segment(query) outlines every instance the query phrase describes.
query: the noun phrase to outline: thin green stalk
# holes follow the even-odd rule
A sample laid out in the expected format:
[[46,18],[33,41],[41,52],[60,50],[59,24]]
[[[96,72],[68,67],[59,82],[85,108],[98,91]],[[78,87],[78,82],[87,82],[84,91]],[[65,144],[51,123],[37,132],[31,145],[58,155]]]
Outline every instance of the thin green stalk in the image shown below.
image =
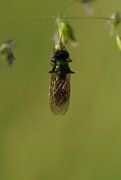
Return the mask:
[[[12,20],[8,21],[0,24],[0,27],[12,24],[16,24],[17,23],[30,21],[35,20],[37,21],[47,19],[47,20],[50,19],[58,19],[56,18],[60,17],[60,15],[58,16],[49,16],[35,17],[28,17]],[[86,16],[62,16],[61,14],[61,18],[64,19],[79,20],[104,20],[102,21],[111,20],[115,20],[115,18],[107,17],[98,17],[90,16],[92,17]]]

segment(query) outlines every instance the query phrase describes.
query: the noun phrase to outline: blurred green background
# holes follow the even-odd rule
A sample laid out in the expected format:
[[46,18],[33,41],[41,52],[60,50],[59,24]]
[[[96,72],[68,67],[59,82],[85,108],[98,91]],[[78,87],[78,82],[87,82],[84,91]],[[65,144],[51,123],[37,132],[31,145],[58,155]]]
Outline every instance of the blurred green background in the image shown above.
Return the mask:
[[[52,20],[42,20],[38,21],[23,22],[0,27],[0,43],[12,38],[16,40],[18,46],[15,53],[16,59],[13,66],[9,67],[4,63],[0,68],[0,180],[94,180],[121,180],[121,56],[116,46],[114,37],[110,38],[107,33],[106,28],[106,21],[82,20],[70,20],[75,32],[79,45],[77,48],[68,47],[72,61],[71,65],[71,69],[76,72],[71,78],[71,99],[68,111],[64,116],[56,116],[51,113],[48,101],[48,89],[50,81],[50,74],[48,73],[51,68],[50,64],[51,54],[53,47],[52,37],[56,28],[56,23]],[[0,24],[10,20],[25,17],[48,15],[56,15],[62,11],[71,2],[63,0],[58,1],[54,0],[48,1],[34,0],[23,0],[19,1],[15,0],[1,0],[0,7]],[[98,0],[95,4],[95,11],[94,16],[108,16],[114,12],[120,10],[121,2],[113,0]],[[70,15],[74,16],[79,15],[87,15],[83,7],[76,4],[66,11],[65,15]]]

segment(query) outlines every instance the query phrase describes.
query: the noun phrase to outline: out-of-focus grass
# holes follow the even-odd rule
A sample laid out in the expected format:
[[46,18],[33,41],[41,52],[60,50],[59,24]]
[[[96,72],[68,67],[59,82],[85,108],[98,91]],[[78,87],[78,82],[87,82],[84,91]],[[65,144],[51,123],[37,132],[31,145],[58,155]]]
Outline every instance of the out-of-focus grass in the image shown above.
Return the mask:
[[[0,180],[53,180],[77,180],[81,179],[86,180],[121,180],[121,174],[120,170],[121,164],[121,109],[121,56],[117,49],[114,38],[109,38],[106,31],[106,22],[100,21],[69,20],[75,30],[76,36],[80,45],[74,49],[68,46],[72,60],[71,69],[76,72],[71,79],[71,100],[68,112],[63,116],[54,116],[49,109],[48,100],[48,88],[50,80],[49,70],[50,66],[51,50],[53,49],[52,36],[56,26],[53,20],[42,20],[40,21],[24,22],[6,26],[0,28],[0,42],[13,38],[17,41],[18,45],[15,52],[16,60],[13,67],[8,67],[5,63],[0,68],[0,160]],[[67,5],[69,1],[51,1],[47,2],[37,0],[33,1],[22,1],[9,0],[1,2],[0,8],[0,24],[10,19],[14,19],[24,17],[47,15],[57,15]],[[95,3],[95,16],[107,16],[120,8],[121,2],[116,2],[112,0],[102,1]],[[68,15],[86,15],[82,7],[76,4],[65,13]]]

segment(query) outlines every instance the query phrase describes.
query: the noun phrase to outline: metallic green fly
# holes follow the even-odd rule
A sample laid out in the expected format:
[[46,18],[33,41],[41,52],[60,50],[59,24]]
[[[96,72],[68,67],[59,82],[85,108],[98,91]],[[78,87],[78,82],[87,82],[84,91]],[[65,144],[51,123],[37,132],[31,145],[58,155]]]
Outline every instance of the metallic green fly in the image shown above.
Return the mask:
[[75,72],[70,70],[69,66],[69,62],[73,61],[69,58],[69,54],[67,51],[65,47],[62,43],[58,43],[60,44],[56,45],[54,51],[53,56],[51,61],[52,63],[52,69],[49,73],[53,74],[52,75],[51,78],[50,89],[49,96],[49,100],[51,111],[55,114],[65,114],[68,108],[70,97],[70,74]]

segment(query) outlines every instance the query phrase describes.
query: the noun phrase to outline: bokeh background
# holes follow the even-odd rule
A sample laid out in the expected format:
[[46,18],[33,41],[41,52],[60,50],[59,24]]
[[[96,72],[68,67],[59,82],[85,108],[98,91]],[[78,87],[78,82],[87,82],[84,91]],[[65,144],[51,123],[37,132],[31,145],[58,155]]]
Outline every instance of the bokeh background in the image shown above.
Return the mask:
[[[48,101],[48,89],[50,81],[50,74],[48,73],[51,68],[50,64],[51,54],[53,47],[52,38],[56,28],[56,23],[52,20],[46,20],[23,22],[8,25],[0,27],[0,43],[12,38],[16,40],[17,44],[15,51],[16,60],[11,68],[4,62],[0,68],[0,180],[93,180],[121,180],[121,55],[117,48],[114,37],[110,38],[106,30],[106,21],[84,20],[69,20],[75,31],[75,35],[80,45],[76,48],[68,47],[72,60],[71,67],[76,73],[71,76],[71,99],[68,111],[64,116],[56,116],[51,113]],[[47,15],[56,15],[61,12],[68,6],[71,0],[53,0],[49,1],[35,0],[18,0],[5,1],[1,0],[0,7],[0,24],[10,20],[25,17],[29,17]],[[94,6],[95,10],[94,16],[108,16],[116,11],[120,11],[121,2],[114,0],[97,0]],[[75,4],[65,12],[65,15],[69,15],[73,16],[80,15],[86,16],[87,14],[82,5]]]

